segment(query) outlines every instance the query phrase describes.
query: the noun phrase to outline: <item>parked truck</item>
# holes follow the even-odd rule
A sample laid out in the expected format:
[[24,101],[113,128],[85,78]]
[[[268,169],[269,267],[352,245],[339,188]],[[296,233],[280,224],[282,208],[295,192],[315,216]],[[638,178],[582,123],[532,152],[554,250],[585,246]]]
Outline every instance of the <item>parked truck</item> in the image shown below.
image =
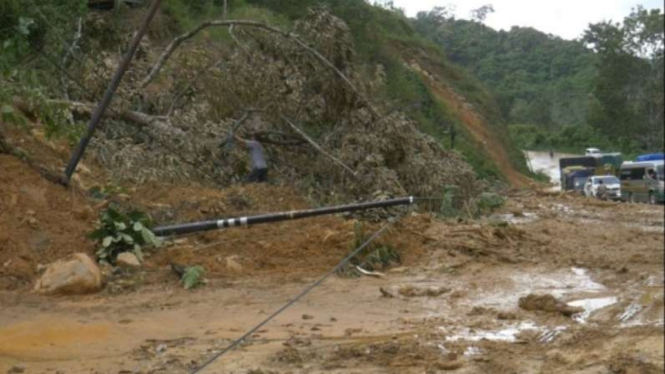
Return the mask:
[[578,190],[582,193],[586,178],[595,174],[597,167],[599,163],[597,158],[592,156],[585,156],[583,157],[578,157],[562,158],[559,160],[560,178],[561,186],[562,190]]
[[597,165],[595,175],[600,176],[613,175],[618,177],[621,165],[623,164],[623,154],[616,152],[618,153],[604,153],[597,156]]

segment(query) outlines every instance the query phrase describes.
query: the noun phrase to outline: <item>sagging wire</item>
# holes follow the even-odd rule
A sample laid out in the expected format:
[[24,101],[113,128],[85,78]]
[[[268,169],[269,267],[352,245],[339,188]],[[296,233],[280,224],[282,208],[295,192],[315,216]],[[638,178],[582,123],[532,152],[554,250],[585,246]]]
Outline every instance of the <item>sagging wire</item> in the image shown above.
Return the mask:
[[212,356],[200,365],[189,372],[191,374],[199,373],[216,360],[242,343],[246,339],[272,320],[280,314],[300,300],[315,288],[322,284],[330,275],[334,274],[342,268],[347,265],[350,260],[357,255],[384,232],[396,222],[396,220],[388,222],[363,243],[343,259],[334,267],[317,280],[307,287],[299,294],[274,312],[258,324],[252,328],[221,351]]

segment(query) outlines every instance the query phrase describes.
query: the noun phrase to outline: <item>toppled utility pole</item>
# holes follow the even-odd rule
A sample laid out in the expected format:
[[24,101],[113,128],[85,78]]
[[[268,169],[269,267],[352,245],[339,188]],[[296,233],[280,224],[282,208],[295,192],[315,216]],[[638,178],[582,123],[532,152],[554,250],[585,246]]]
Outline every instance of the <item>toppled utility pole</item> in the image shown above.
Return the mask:
[[412,204],[421,199],[412,196],[408,197],[379,201],[362,203],[295,211],[282,212],[269,214],[213,220],[171,225],[158,227],[152,230],[155,235],[160,236],[168,236],[185,234],[239,226],[244,226],[298,219],[344,212],[350,212],[364,210],[374,208],[384,208],[394,206]]
[[114,74],[106,90],[103,98],[95,109],[87,126],[86,133],[82,136],[67,165],[64,174],[62,182],[64,185],[68,185],[70,180],[92,137],[96,128],[101,120],[107,107],[108,107],[138,47],[141,40],[148,28],[161,3],[161,0],[154,0],[145,19],[133,39],[129,49]]

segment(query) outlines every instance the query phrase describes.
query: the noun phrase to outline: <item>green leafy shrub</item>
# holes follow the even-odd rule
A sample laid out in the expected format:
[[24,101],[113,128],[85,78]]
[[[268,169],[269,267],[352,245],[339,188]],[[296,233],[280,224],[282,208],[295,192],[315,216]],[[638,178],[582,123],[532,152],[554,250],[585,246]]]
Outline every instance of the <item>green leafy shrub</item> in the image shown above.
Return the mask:
[[196,287],[203,283],[203,277],[205,273],[205,269],[201,266],[188,266],[184,271],[181,280],[182,284],[185,289],[191,289]]
[[44,86],[44,79],[36,71],[14,70],[5,76],[0,76],[0,117],[4,123],[20,126],[25,126],[28,122],[26,116],[18,109],[14,107],[13,101],[18,98],[24,103],[30,113],[36,117],[32,122],[39,122],[44,128],[47,139],[60,138],[67,139],[72,146],[80,138],[85,128],[85,124],[81,122],[75,122],[67,105],[63,103],[55,103],[50,100],[50,94],[48,88]]
[[148,246],[157,247],[161,245],[161,240],[158,239],[150,229],[152,222],[148,215],[138,211],[134,211],[124,214],[111,207],[102,212],[100,216],[97,229],[91,233],[90,237],[98,241],[100,247],[96,254],[99,261],[114,263],[119,253],[124,252],[131,252],[135,254],[139,260],[143,260],[143,253],[142,248]]
[[95,199],[102,200],[107,198],[113,196],[120,194],[126,194],[127,190],[124,187],[113,184],[108,184],[104,186],[94,186],[89,189],[88,192],[91,197]]
[[477,204],[478,209],[479,213],[488,213],[493,211],[501,207],[505,204],[506,199],[499,195],[494,193],[484,192],[479,197]]
[[8,123],[24,126],[27,122],[24,116],[17,110],[13,106],[6,104],[2,104],[0,107],[0,118],[3,122]]

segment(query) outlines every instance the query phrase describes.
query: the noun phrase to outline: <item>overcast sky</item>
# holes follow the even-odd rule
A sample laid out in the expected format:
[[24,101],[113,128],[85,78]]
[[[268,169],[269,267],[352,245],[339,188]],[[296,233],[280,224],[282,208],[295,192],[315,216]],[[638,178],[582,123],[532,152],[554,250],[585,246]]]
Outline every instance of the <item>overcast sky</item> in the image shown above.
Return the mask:
[[420,11],[427,11],[436,6],[452,4],[456,6],[456,17],[468,19],[470,10],[486,4],[492,4],[496,12],[487,16],[486,25],[497,29],[510,29],[513,25],[525,27],[530,27],[567,39],[574,39],[580,37],[588,24],[610,19],[616,21],[620,21],[630,13],[631,8],[639,4],[648,9],[657,8],[663,9],[663,0],[658,0],[393,0],[394,6],[405,10],[408,17],[413,17]]

